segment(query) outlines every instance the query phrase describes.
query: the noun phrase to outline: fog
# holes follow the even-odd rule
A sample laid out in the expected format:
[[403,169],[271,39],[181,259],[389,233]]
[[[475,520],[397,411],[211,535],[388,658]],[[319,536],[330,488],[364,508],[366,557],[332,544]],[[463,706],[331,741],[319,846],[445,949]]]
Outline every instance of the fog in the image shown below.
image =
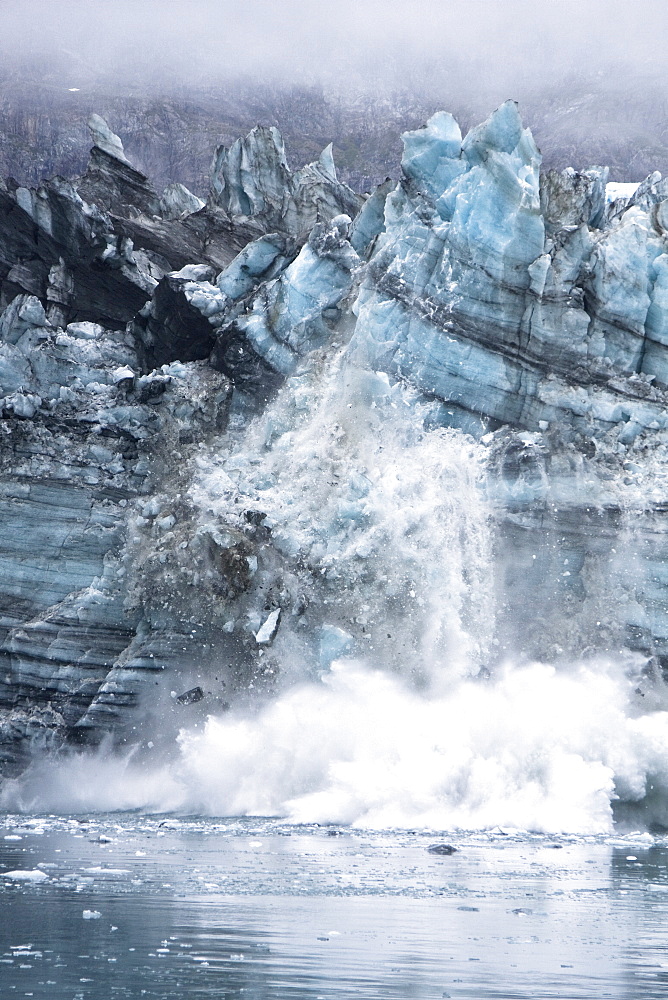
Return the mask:
[[330,92],[376,89],[434,92],[453,90],[469,100],[479,93],[484,101],[513,96],[520,98],[534,88],[546,89],[574,73],[606,78],[617,87],[621,77],[639,75],[665,79],[664,56],[668,39],[668,8],[663,0],[419,0],[35,0],[5,0],[0,3],[0,49],[5,69],[20,67],[56,86],[85,88],[113,78],[120,90],[143,85],[163,88],[209,85],[240,75],[267,82],[320,83]]
[[608,163],[613,180],[638,180],[654,169],[668,170],[668,6],[661,0],[29,0],[0,0],[0,176],[14,176],[29,184],[56,173],[71,176],[84,170],[90,144],[85,122],[92,111],[102,114],[122,137],[134,162],[160,185],[176,179],[205,196],[212,151],[218,142],[229,143],[257,124],[277,125],[285,135],[292,166],[300,166],[332,140],[340,175],[358,191],[368,190],[386,175],[396,176],[401,153],[400,132],[420,125],[438,108],[453,112],[465,129],[479,122],[504,100],[515,98],[543,153],[545,167]]

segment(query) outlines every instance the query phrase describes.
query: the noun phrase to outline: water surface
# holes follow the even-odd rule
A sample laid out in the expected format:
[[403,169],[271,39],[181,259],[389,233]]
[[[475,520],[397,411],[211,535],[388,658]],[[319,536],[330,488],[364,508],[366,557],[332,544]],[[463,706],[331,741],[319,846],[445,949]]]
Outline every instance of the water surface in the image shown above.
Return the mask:
[[552,838],[505,833],[447,836],[458,851],[448,858],[428,852],[445,838],[424,832],[368,832],[335,827],[290,827],[274,821],[228,821],[99,815],[92,817],[7,817],[0,833],[0,872],[42,872],[31,881],[0,877],[3,919],[0,928],[0,995],[75,1000],[128,997],[167,1000],[186,997],[319,998],[529,998],[656,998],[668,995],[668,847],[665,840],[638,834],[617,838]]

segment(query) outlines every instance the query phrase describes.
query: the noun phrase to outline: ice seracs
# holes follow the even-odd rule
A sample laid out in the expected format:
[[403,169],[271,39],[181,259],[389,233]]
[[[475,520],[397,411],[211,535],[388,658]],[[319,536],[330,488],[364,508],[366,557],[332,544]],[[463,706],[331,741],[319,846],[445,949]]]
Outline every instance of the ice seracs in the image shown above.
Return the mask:
[[122,142],[118,135],[112,132],[105,120],[99,114],[93,113],[88,120],[88,125],[94,145],[109,155],[122,162],[129,165],[130,162],[125,155]]
[[161,196],[159,206],[162,217],[168,220],[174,220],[199,211],[205,206],[205,201],[197,197],[184,185],[180,183],[174,183],[167,186]]
[[334,163],[331,144],[324,149],[318,160],[305,166],[293,174],[288,165],[282,136],[276,127],[256,127],[245,137],[236,140],[229,149],[220,145],[214,154],[209,202],[213,206],[221,208],[230,216],[251,217],[261,222],[266,230],[273,229],[294,234],[307,232],[318,222],[327,222],[335,216],[344,213],[356,215],[362,201],[349,187],[338,180]]
[[133,166],[125,154],[121,140],[98,114],[90,116],[88,123],[93,143],[86,172],[79,183],[79,189],[86,200],[94,201],[100,208],[121,216],[143,214],[150,216],[160,213],[160,199],[145,175]]
[[[351,292],[355,273],[360,261],[348,239],[351,220],[347,215],[338,215],[327,224],[318,223],[295,259],[289,263],[277,278],[264,282],[241,314],[220,327],[211,362],[241,387],[255,385],[256,375],[262,382],[262,373],[267,369],[280,379],[295,372],[302,358],[331,339],[333,331],[343,315],[343,306]],[[254,372],[252,358],[257,358]]]
[[291,175],[281,134],[275,127],[256,127],[244,138],[237,139],[228,150],[224,145],[216,149],[212,165],[210,202],[231,215],[260,217],[270,226],[281,226],[283,204]]
[[[491,420],[538,430],[541,421],[564,420],[583,429],[587,420],[604,434],[614,422],[616,391],[608,383],[616,375],[646,374],[668,384],[667,357],[653,333],[662,323],[660,206],[661,182],[654,178],[638,188],[622,216],[612,224],[605,219],[605,169],[550,172],[539,181],[540,155],[513,102],[508,102],[463,140],[452,117],[439,112],[424,129],[404,135],[403,179],[387,199],[384,233],[379,237],[366,272],[356,307],[358,318],[350,352],[359,361],[409,379],[424,392],[446,400],[453,419],[471,430]],[[639,425],[665,424],[662,398],[644,400],[638,416]],[[573,394],[573,372],[578,371],[576,382],[587,385],[591,400],[584,406]],[[619,418],[617,428],[623,434],[628,419]]]

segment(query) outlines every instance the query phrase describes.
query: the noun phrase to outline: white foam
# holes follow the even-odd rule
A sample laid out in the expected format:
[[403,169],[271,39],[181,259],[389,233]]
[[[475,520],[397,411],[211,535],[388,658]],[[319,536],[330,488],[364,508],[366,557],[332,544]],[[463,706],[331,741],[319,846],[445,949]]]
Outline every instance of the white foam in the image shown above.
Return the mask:
[[408,689],[400,680],[356,663],[340,662],[324,684],[291,691],[255,719],[210,719],[202,733],[182,733],[181,779],[188,785],[188,806],[210,814],[280,814],[295,822],[338,822],[372,827],[489,828],[497,825],[549,832],[603,833],[612,829],[611,801],[616,794],[640,799],[650,773],[668,774],[668,713],[630,718],[628,684],[614,667],[598,664],[564,673],[542,663],[504,671],[491,683],[461,682],[448,694],[428,699]]

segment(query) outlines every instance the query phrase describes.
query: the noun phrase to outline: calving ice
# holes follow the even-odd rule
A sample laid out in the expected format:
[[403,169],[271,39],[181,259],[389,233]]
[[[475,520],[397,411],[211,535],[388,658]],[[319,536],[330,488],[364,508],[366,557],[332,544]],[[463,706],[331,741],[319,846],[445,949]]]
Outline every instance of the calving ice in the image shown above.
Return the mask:
[[[2,283],[0,381],[3,397],[2,670],[0,680],[6,807],[68,810],[150,808],[388,827],[480,828],[500,825],[547,831],[607,832],[615,815],[668,824],[668,721],[663,674],[668,654],[665,506],[668,427],[668,269],[664,230],[668,188],[657,173],[613,201],[604,168],[540,172],[540,153],[511,101],[463,138],[452,115],[438,112],[423,129],[405,134],[401,178],[360,199],[338,180],[331,150],[293,174],[277,129],[259,129],[214,156],[210,197],[204,206],[186,190],[158,195],[126,159],[120,139],[96,116],[89,170],[78,180],[0,191],[22,240],[16,249],[0,223],[0,245],[43,262],[32,275],[17,266]],[[34,529],[52,511],[49,539]]]

